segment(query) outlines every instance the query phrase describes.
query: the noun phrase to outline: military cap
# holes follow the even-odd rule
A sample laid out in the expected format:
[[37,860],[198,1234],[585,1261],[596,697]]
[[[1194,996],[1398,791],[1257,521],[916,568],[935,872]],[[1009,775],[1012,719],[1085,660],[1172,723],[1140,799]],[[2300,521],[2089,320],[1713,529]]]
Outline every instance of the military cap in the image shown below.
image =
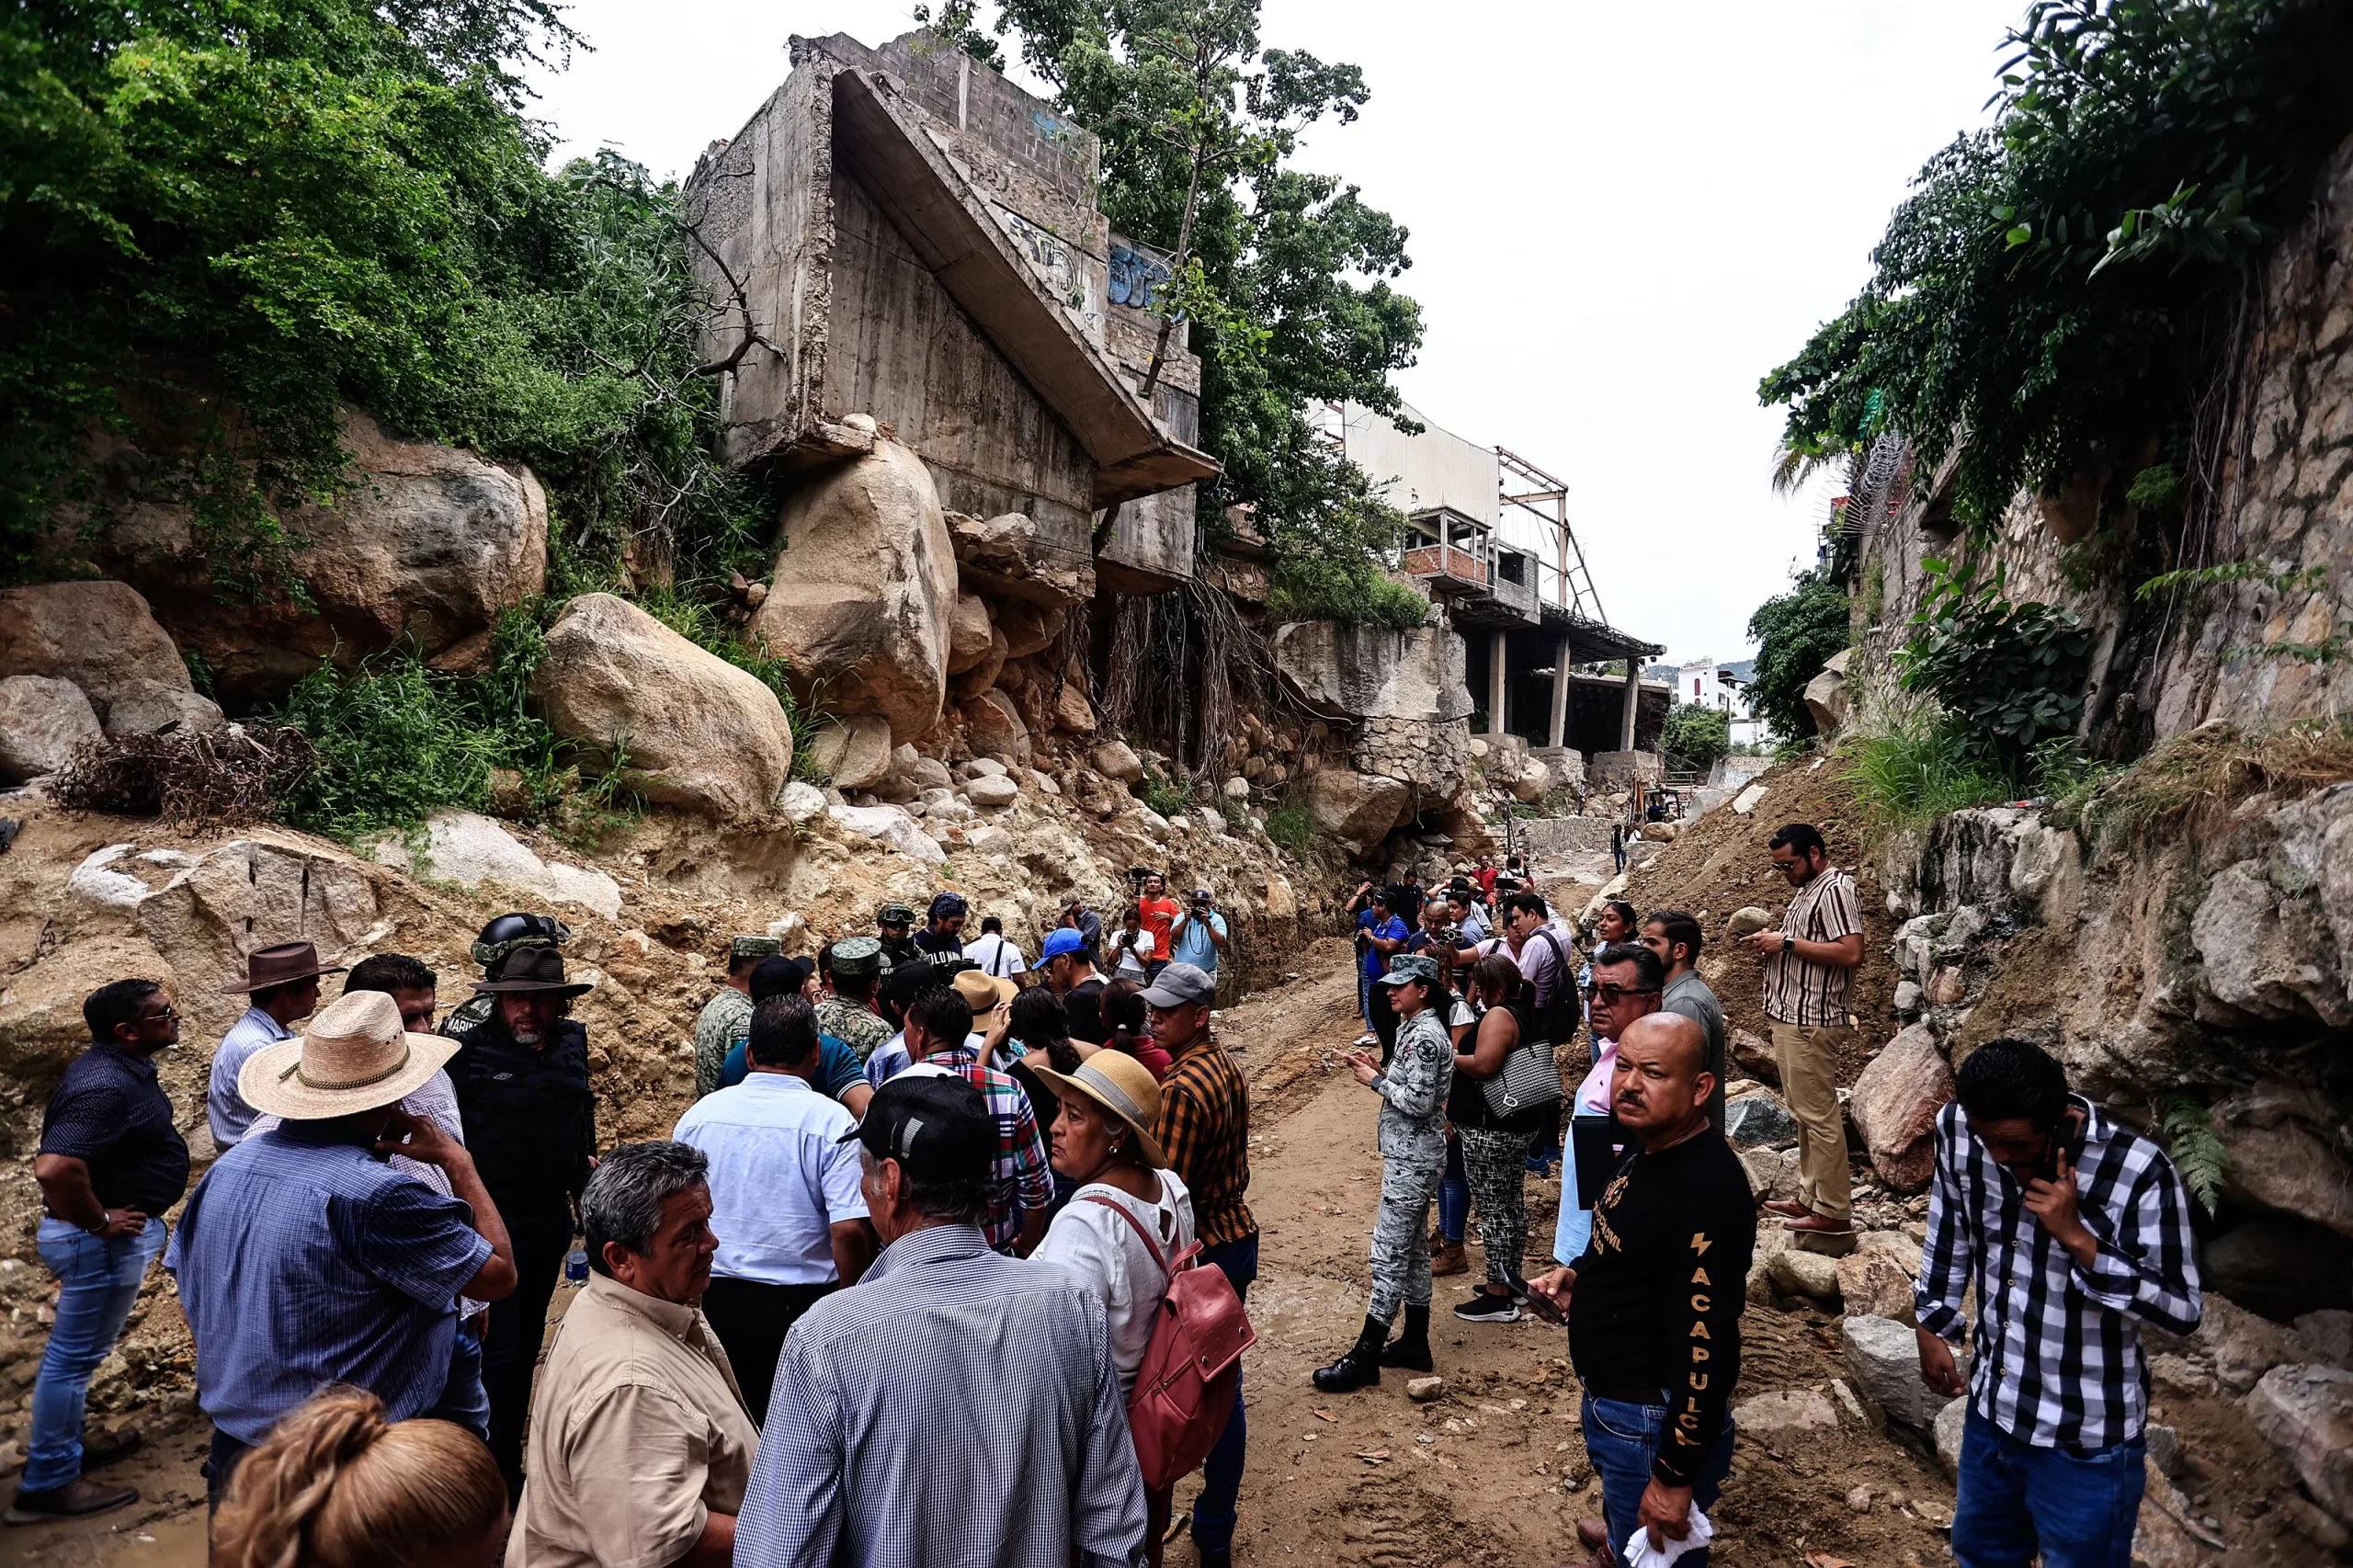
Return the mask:
[[833,972],[837,976],[854,978],[880,973],[881,967],[881,945],[878,938],[870,937],[855,937],[835,942],[830,949]]
[[781,954],[781,944],[778,937],[761,935],[745,935],[733,937],[730,945],[729,955],[731,964],[750,960],[755,961]]

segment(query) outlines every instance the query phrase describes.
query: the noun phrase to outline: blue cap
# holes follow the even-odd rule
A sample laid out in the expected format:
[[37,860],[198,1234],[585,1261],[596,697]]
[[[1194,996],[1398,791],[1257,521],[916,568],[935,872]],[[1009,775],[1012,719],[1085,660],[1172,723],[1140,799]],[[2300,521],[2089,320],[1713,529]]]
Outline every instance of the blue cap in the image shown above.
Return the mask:
[[1051,931],[1045,939],[1040,949],[1040,961],[1047,960],[1058,956],[1081,952],[1086,949],[1086,940],[1083,933],[1073,927],[1063,926]]

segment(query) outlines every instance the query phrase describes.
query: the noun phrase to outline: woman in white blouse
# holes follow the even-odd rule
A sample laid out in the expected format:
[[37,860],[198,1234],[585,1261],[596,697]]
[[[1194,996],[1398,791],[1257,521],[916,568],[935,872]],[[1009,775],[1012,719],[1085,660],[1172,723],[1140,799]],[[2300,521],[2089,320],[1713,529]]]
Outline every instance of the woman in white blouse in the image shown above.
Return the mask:
[[[1182,1180],[1168,1169],[1152,1133],[1162,1106],[1159,1087],[1142,1063],[1118,1051],[1098,1051],[1066,1075],[1040,1066],[1035,1074],[1056,1093],[1061,1108],[1051,1128],[1051,1160],[1056,1171],[1079,1184],[1030,1257],[1061,1266],[1100,1294],[1106,1307],[1109,1349],[1124,1392],[1130,1392],[1153,1335],[1171,1278],[1168,1263],[1195,1242],[1195,1221],[1190,1196]],[[1147,1554],[1157,1568],[1171,1504],[1169,1490],[1148,1491]]]
[[1122,916],[1121,924],[1109,938],[1108,950],[1117,956],[1113,973],[1143,982],[1149,979],[1149,965],[1156,955],[1153,934],[1142,926],[1140,906],[1131,901]]

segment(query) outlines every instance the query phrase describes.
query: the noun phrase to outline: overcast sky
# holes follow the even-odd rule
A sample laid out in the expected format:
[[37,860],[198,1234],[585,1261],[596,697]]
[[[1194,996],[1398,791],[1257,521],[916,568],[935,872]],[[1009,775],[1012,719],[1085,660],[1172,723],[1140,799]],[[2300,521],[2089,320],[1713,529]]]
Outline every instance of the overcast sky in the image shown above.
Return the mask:
[[[1423,303],[1427,342],[1401,388],[1427,416],[1466,437],[1509,448],[1568,481],[1574,528],[1610,621],[1686,657],[1745,655],[1748,614],[1813,557],[1824,496],[1780,501],[1766,481],[1779,415],[1756,404],[1756,383],[1850,298],[1867,274],[1867,254],[1922,161],[1961,129],[1981,124],[2005,28],[2023,12],[2022,0],[1688,0],[1672,7],[1553,0],[1406,6],[1381,0],[1265,0],[1264,42],[1361,64],[1372,97],[1356,125],[1318,129],[1301,163],[1347,178],[1409,228],[1414,266],[1401,285]],[[684,173],[710,140],[732,134],[787,74],[786,37],[845,32],[875,44],[909,28],[911,5],[882,0],[574,0],[566,16],[594,49],[537,84],[562,156],[607,142],[661,173]]]

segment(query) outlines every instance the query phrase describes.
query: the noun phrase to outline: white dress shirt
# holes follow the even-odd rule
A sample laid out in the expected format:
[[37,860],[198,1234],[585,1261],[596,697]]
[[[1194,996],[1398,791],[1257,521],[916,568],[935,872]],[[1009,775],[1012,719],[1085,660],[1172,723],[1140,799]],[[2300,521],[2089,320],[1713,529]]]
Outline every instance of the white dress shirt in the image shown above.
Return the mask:
[[701,1151],[710,1161],[708,1180],[713,1206],[710,1226],[721,1241],[712,1267],[715,1277],[788,1285],[821,1284],[837,1278],[829,1236],[832,1225],[867,1217],[858,1146],[838,1142],[855,1122],[847,1109],[796,1074],[754,1071],[740,1084],[715,1091],[688,1108],[673,1135]]

